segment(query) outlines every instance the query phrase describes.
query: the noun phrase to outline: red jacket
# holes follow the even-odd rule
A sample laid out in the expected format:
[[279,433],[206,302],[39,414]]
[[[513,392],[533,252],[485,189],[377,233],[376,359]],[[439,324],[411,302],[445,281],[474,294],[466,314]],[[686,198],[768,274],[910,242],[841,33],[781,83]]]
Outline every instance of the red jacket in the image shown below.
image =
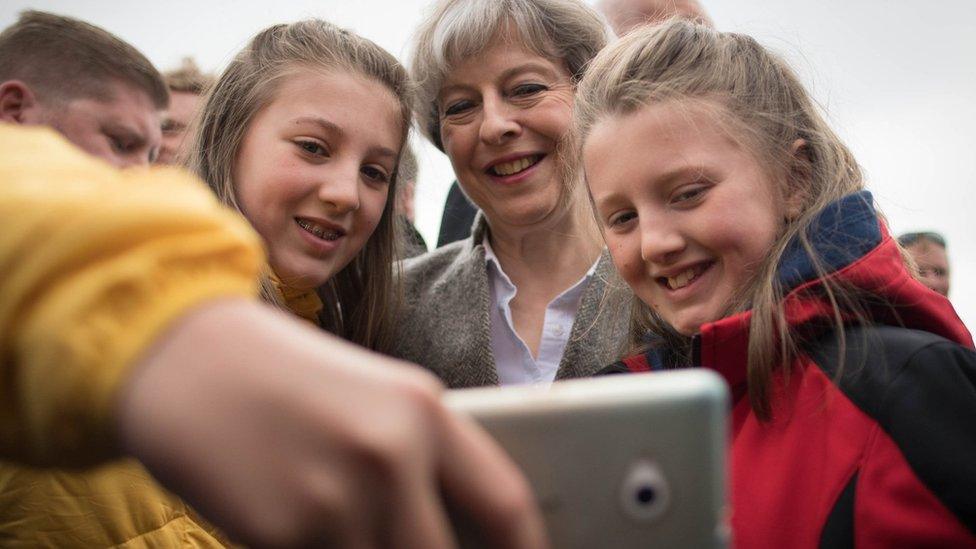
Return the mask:
[[[870,193],[861,192],[834,203],[819,216],[810,237],[832,275],[867,292],[864,304],[874,325],[894,326],[898,329],[871,328],[856,333],[881,333],[907,350],[885,361],[884,350],[873,349],[861,364],[846,364],[840,378],[828,360],[814,361],[832,312],[805,252],[798,246],[790,247],[780,265],[779,279],[789,291],[783,304],[790,324],[807,341],[806,351],[794,364],[787,381],[779,370],[774,376],[771,422],[760,422],[752,411],[746,391],[746,363],[750,310],[703,326],[693,341],[695,363],[723,374],[733,393],[730,467],[733,543],[739,548],[892,547],[976,547],[976,357],[971,336],[946,299],[915,281],[904,267],[898,249],[873,210]],[[667,368],[667,353],[652,351],[618,362],[616,370],[643,371]]]

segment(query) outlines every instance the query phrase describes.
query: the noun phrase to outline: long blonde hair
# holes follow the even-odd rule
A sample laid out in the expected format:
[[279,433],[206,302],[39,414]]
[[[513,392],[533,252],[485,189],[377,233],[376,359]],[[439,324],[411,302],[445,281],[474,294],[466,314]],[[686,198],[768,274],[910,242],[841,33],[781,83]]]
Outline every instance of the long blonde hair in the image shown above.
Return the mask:
[[[233,170],[242,142],[254,115],[271,101],[282,81],[298,69],[341,70],[361,75],[387,87],[397,99],[401,112],[401,144],[405,144],[412,112],[412,87],[406,71],[394,57],[371,41],[325,21],[314,19],[269,27],[255,36],[224,71],[208,96],[202,110],[188,160],[189,167],[207,182],[220,199],[240,211],[233,176]],[[323,327],[350,341],[378,350],[388,350],[392,342],[392,325],[400,299],[398,268],[399,226],[393,215],[398,174],[394,174],[382,217],[374,233],[354,259],[319,290],[325,306],[320,318]],[[281,306],[277,292],[266,274],[262,281],[262,295],[266,301]]]
[[[777,278],[777,267],[790,241],[797,241],[811,258],[833,310],[834,327],[840,327],[844,316],[864,317],[856,291],[826,277],[822,261],[811,245],[810,229],[814,217],[828,204],[863,187],[862,173],[851,152],[828,126],[793,71],[784,62],[746,35],[719,32],[691,22],[672,20],[658,26],[636,30],[600,53],[588,69],[578,89],[574,124],[575,144],[580,149],[593,126],[605,117],[631,113],[650,103],[690,99],[713,102],[721,123],[731,126],[768,172],[771,181],[783,183],[782,195],[798,203],[800,214],[788,220],[751,285],[729,309],[729,314],[751,309],[748,356],[748,386],[751,406],[762,420],[770,417],[770,384],[773,371],[780,364],[788,375],[789,365],[798,352],[797,337],[790,330],[782,303],[785,291]],[[672,347],[688,349],[688,342],[639,299],[632,309],[632,342],[636,347],[650,330]],[[803,143],[799,151],[793,149],[795,143]]]

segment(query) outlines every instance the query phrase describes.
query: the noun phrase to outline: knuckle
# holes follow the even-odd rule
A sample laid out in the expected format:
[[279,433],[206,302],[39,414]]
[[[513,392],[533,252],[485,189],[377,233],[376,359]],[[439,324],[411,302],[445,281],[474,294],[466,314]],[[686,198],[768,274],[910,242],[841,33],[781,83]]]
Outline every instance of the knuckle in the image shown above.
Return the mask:
[[417,368],[412,368],[400,378],[401,389],[406,392],[413,392],[417,397],[437,401],[443,391],[444,387],[437,377],[431,373]]
[[407,376],[399,379],[393,388],[394,397],[397,401],[400,412],[401,427],[409,431],[420,432],[428,432],[438,428],[446,411],[441,401],[441,396],[443,389],[439,382],[431,375],[425,372],[412,372]]
[[407,404],[423,417],[429,419],[434,419],[442,410],[442,405],[440,400],[441,392],[440,387],[426,378],[418,377],[403,386],[402,390]]
[[536,506],[534,497],[528,485],[520,479],[508,479],[508,481],[495,483],[492,509],[498,510],[493,514],[497,528],[511,528],[524,517],[529,515]]
[[354,506],[355,498],[350,497],[344,480],[337,479],[335,475],[324,475],[320,473],[309,476],[301,491],[300,498],[297,504],[297,509],[293,509],[289,514],[293,522],[291,530],[287,532],[287,547],[320,545],[327,541],[329,546],[340,545],[349,538],[355,527]]
[[440,385],[428,379],[426,375],[416,376],[411,375],[398,380],[393,384],[384,420],[358,429],[351,436],[350,450],[356,463],[367,470],[376,478],[386,481],[398,481],[412,465],[424,460],[424,455],[430,452],[446,411],[440,401]]
[[396,429],[383,428],[367,431],[360,431],[351,445],[350,451],[353,462],[373,479],[384,482],[393,482],[401,475],[405,460],[409,459],[411,444],[408,434]]

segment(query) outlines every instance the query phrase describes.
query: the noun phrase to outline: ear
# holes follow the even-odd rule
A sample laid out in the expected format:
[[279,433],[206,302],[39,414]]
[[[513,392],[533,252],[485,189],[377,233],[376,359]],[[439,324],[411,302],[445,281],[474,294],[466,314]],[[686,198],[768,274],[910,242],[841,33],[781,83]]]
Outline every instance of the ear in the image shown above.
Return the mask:
[[798,138],[791,144],[791,164],[787,194],[783,197],[787,220],[794,220],[801,215],[809,198],[810,186],[810,179],[812,175],[812,160],[807,142],[803,138]]
[[0,121],[19,124],[34,123],[34,112],[38,106],[36,96],[27,84],[19,80],[8,80],[0,84]]

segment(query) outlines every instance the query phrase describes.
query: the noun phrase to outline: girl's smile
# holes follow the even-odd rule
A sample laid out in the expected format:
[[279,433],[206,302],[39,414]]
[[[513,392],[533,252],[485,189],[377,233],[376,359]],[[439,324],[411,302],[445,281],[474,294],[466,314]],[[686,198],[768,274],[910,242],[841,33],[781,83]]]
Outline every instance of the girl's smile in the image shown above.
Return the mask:
[[586,176],[606,241],[619,272],[637,295],[678,331],[689,336],[697,332],[702,324],[722,318],[749,287],[782,229],[786,213],[781,199],[750,149],[717,122],[716,113],[724,107],[704,100],[654,103],[630,113],[615,115],[596,123],[582,150]]
[[711,271],[708,270],[714,265],[714,261],[702,261],[689,266],[670,270],[674,274],[665,276],[665,275],[654,277],[658,284],[664,287],[671,292],[673,296],[677,296],[679,292],[690,293],[700,280]]
[[266,243],[271,265],[278,277],[294,288],[312,288],[320,286],[346,266],[365,245],[379,223],[388,199],[391,179],[395,171],[401,136],[399,106],[391,92],[382,85],[355,74],[341,71],[327,73],[307,70],[288,77],[280,84],[273,100],[254,116],[243,139],[235,168],[236,193],[242,211]]
[[300,217],[296,219],[296,224],[302,235],[313,249],[316,250],[324,256],[338,248],[340,239],[345,238],[346,231],[334,224],[325,220]]

